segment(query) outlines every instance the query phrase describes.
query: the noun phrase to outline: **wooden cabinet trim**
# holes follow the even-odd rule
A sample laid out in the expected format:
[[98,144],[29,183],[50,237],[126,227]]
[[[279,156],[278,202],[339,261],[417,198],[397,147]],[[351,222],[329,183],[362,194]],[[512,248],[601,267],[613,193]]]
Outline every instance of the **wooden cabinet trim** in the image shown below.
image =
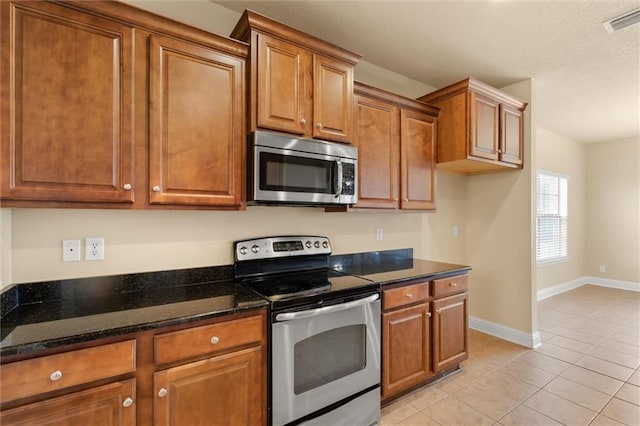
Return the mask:
[[385,102],[390,103],[400,108],[413,110],[437,118],[440,112],[440,108],[432,105],[405,97],[358,81],[354,81],[354,93]]

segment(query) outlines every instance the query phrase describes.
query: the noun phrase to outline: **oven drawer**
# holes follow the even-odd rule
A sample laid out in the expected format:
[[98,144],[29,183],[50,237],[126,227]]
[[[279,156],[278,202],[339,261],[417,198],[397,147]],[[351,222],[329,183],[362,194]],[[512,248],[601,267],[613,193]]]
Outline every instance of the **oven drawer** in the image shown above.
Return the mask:
[[154,339],[155,353],[155,365],[163,364],[235,348],[261,342],[264,327],[262,316],[254,316],[246,318],[237,319],[199,327],[156,335]]
[[112,377],[121,375],[135,371],[135,340],[121,342],[105,345],[5,364],[0,367],[0,375],[2,379],[1,397],[2,403],[49,392]]
[[427,282],[420,283],[386,290],[383,290],[383,310],[387,310],[420,302],[429,299],[429,283]]
[[460,276],[450,277],[437,280],[434,281],[434,290],[433,294],[434,298],[439,298],[454,294],[468,291],[468,275],[462,275]]

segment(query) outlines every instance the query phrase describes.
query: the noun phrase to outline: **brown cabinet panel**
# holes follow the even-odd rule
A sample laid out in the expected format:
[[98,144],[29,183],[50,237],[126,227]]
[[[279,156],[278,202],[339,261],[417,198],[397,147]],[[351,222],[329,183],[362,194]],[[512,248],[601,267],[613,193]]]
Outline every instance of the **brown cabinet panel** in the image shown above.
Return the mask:
[[465,293],[433,301],[433,368],[436,373],[450,367],[453,367],[468,358],[468,316],[467,305],[468,293]]
[[265,34],[258,34],[257,38],[258,42],[257,97],[257,106],[258,126],[278,130],[299,134],[305,134],[312,125],[312,118],[307,99],[307,91],[311,90],[310,81],[307,83],[311,60],[311,55],[305,50],[295,45]]
[[429,297],[429,283],[427,282],[404,286],[392,289],[385,289],[383,292],[383,309],[387,310],[427,300]]
[[523,116],[523,112],[517,109],[507,105],[501,105],[500,113],[501,117],[500,157],[500,161],[507,162],[512,164],[523,165],[523,143],[524,137],[523,133],[524,129]]
[[313,77],[314,88],[313,93],[313,105],[314,117],[313,136],[317,138],[349,143],[352,139],[353,117],[352,103],[353,95],[353,67],[342,62],[314,53],[313,58],[314,70]]
[[154,373],[155,413],[154,425],[158,426],[167,425],[261,425],[265,422],[265,402],[266,384],[263,380],[262,367],[262,346],[224,355]]
[[485,96],[470,92],[469,97],[470,108],[471,112],[470,117],[470,129],[469,133],[470,137],[469,151],[469,155],[494,160],[498,160],[499,128],[499,103]]
[[431,315],[428,302],[399,310],[382,314],[383,331],[383,344],[382,399],[384,400],[410,387],[423,381],[432,375],[430,360],[430,321]]
[[166,37],[151,36],[150,95],[151,106],[150,125],[149,199],[151,204],[165,204],[239,206],[242,198],[243,113],[243,89],[244,61],[212,50]]
[[433,294],[434,298],[440,298],[454,294],[468,291],[468,275],[464,275],[460,276],[457,276],[435,280],[433,282]]
[[134,202],[134,193],[131,189],[134,183],[133,152],[133,92],[135,84],[133,73],[133,28],[124,24],[50,3],[38,2],[13,3],[1,2],[2,58],[2,187],[2,199],[21,200],[108,202]]
[[435,209],[435,147],[437,134],[436,119],[428,115],[408,110],[401,110],[401,198],[400,203],[402,209]]
[[135,379],[105,385],[36,403],[30,404],[9,410],[0,413],[0,423],[5,426],[14,425],[72,426],[81,425],[104,426],[131,426],[135,425],[136,406]]
[[384,208],[398,208],[399,174],[399,108],[391,104],[364,96],[356,95],[354,99],[355,109],[355,121],[354,144],[358,149],[358,200],[357,207]]

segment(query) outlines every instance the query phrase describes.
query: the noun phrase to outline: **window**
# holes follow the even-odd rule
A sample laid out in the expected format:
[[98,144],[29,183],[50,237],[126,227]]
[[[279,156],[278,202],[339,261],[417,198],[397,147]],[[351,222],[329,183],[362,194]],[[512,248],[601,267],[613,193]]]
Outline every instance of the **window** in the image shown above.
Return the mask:
[[537,176],[537,211],[536,234],[536,258],[538,262],[543,262],[559,260],[567,257],[567,201],[568,177],[551,173],[538,171]]

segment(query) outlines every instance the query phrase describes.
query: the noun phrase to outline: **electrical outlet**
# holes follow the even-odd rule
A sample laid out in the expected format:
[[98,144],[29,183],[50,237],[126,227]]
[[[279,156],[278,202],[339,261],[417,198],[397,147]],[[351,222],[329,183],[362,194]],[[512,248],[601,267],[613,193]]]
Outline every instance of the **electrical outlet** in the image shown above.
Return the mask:
[[383,229],[382,227],[378,227],[377,229],[376,227],[376,241],[383,241]]
[[599,268],[599,272],[602,273],[606,273],[607,271],[607,269],[605,265],[600,265]]
[[104,238],[85,238],[85,260],[104,260]]
[[79,261],[81,260],[80,240],[63,240],[62,243],[63,258],[62,259],[64,262]]

